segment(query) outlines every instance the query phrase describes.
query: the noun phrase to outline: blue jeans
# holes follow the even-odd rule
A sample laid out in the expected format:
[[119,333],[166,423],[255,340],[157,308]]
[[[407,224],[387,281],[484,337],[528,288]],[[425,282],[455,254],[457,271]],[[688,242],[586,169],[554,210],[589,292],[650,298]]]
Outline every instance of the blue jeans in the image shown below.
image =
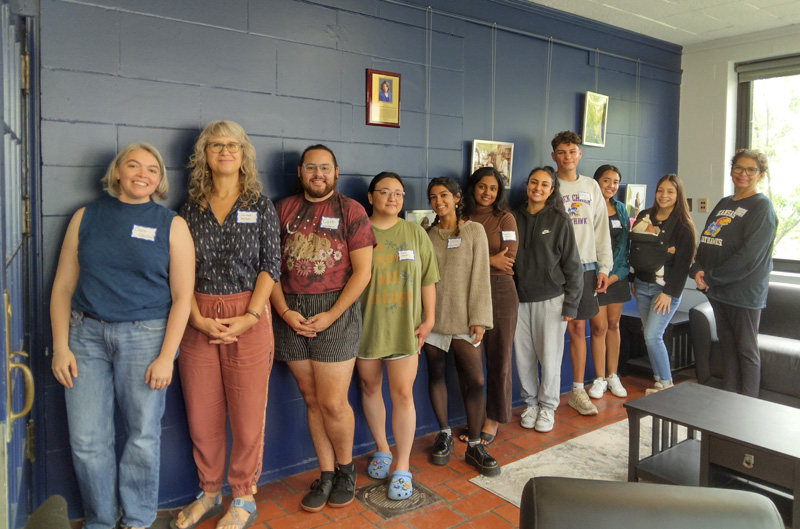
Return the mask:
[[669,306],[669,312],[665,314],[656,313],[653,309],[653,305],[657,297],[662,291],[663,287],[655,283],[647,283],[635,278],[634,286],[635,296],[643,327],[644,337],[651,365],[656,379],[662,381],[671,381],[672,377],[667,349],[663,340],[663,335],[675,312],[680,303],[681,297],[673,297]]
[[[69,346],[76,359],[78,374],[73,380],[73,387],[65,390],[66,403],[73,462],[83,502],[86,529],[108,529],[114,527],[122,511],[122,526],[151,526],[156,516],[159,480],[161,420],[164,412],[166,391],[151,390],[145,382],[146,369],[159,354],[166,328],[166,318],[132,322],[108,323],[85,317],[73,310],[70,321]],[[118,470],[116,462],[114,416],[115,400],[121,410],[127,435]]]

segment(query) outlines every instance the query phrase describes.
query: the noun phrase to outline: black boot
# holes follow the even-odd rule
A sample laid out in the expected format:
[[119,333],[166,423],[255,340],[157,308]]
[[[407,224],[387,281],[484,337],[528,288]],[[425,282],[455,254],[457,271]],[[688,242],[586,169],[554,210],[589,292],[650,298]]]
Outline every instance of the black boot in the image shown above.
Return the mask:
[[500,468],[497,462],[493,457],[489,455],[484,445],[479,443],[475,445],[469,445],[466,450],[465,457],[465,461],[479,470],[480,473],[486,476],[492,477],[500,474]]
[[453,450],[454,446],[453,438],[451,433],[440,432],[436,438],[430,456],[430,462],[435,465],[445,465],[449,462],[450,456]]

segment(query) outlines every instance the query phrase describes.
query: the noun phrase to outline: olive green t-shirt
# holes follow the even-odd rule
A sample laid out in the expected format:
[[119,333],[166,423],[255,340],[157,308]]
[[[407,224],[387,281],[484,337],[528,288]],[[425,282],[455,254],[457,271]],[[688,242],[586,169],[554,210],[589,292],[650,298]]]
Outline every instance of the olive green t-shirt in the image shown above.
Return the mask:
[[413,354],[418,350],[414,331],[422,322],[422,310],[421,287],[436,283],[439,279],[438,267],[431,242],[426,232],[418,225],[401,219],[392,227],[385,230],[371,227],[378,243],[373,250],[371,280],[360,298],[363,318],[363,328],[358,357],[363,358],[383,358]]

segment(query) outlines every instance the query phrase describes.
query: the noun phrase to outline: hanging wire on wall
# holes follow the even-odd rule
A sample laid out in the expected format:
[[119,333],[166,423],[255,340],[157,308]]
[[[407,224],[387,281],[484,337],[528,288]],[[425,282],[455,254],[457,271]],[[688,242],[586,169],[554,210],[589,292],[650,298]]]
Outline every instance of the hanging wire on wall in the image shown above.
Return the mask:
[[432,28],[433,16],[433,10],[429,5],[426,11],[426,77],[425,100],[425,125],[426,129],[425,152],[425,189],[427,189],[429,178],[429,159],[430,137],[430,120],[431,98],[432,57],[432,48],[433,32]]
[[595,81],[594,92],[599,94],[599,70],[600,56],[600,52],[599,48],[596,48],[595,53]]
[[497,30],[497,24],[493,22],[491,33],[491,78],[491,140],[494,140],[495,110],[495,93],[496,71]]
[[[548,47],[546,69],[546,78],[545,97],[543,127],[543,138],[548,138],[548,129],[547,131],[548,123],[549,99],[551,84],[552,55],[553,51],[553,38],[549,39]],[[540,157],[540,164],[545,161],[543,157]]]
[[635,96],[635,116],[636,124],[635,122],[634,147],[634,183],[638,183],[638,155],[639,151],[638,147],[639,137],[639,127],[640,121],[639,117],[640,109],[640,85],[641,63],[637,58],[636,67]]

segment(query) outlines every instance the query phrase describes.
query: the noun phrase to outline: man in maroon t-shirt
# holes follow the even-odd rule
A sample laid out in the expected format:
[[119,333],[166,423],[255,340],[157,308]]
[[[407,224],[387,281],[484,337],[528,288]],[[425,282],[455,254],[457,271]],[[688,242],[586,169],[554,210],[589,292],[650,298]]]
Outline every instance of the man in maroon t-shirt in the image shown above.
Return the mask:
[[354,500],[355,472],[352,456],[354,429],[354,415],[347,396],[361,335],[361,316],[359,297],[370,280],[373,247],[376,243],[366,212],[359,203],[334,191],[339,171],[333,151],[323,145],[312,145],[302,153],[298,167],[298,179],[303,192],[280,201],[276,206],[281,226],[282,277],[272,290],[271,302],[278,316],[274,322],[277,360],[285,361],[297,382],[306,404],[309,429],[321,470],[321,477],[312,484],[311,491],[300,501],[304,511],[317,512],[325,506],[344,507]]

